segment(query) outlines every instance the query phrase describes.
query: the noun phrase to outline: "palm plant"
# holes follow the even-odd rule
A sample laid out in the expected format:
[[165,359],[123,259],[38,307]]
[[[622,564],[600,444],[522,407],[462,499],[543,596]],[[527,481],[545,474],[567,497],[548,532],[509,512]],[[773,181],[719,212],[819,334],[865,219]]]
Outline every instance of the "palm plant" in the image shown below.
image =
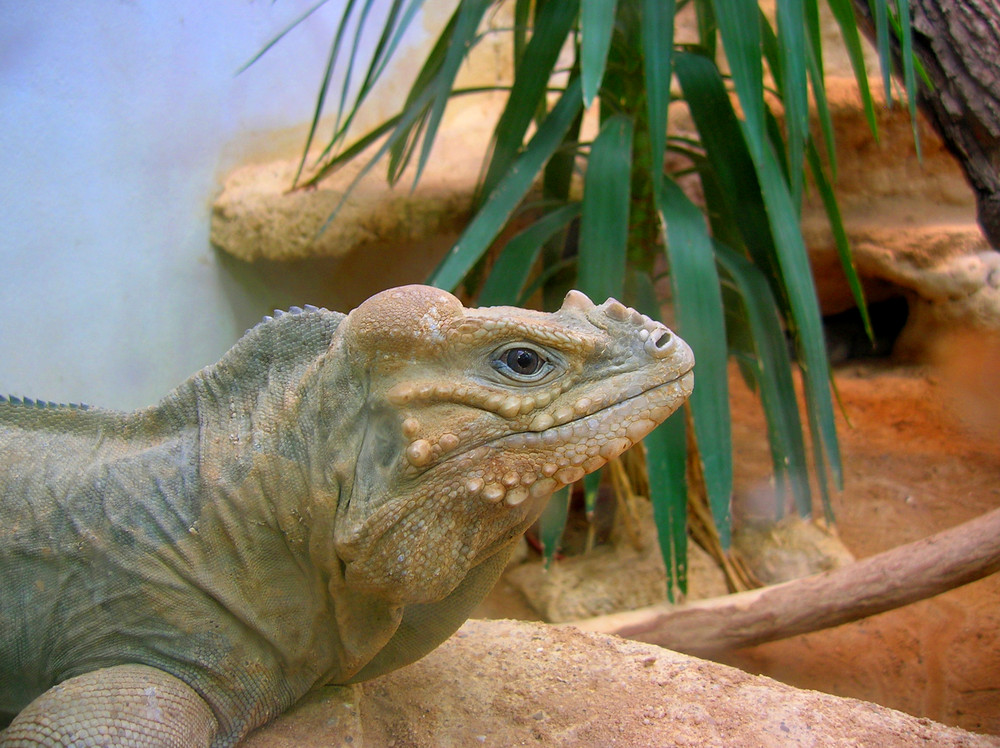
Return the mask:
[[[789,502],[805,517],[812,512],[808,465],[816,476],[825,513],[830,517],[829,478],[839,487],[842,474],[820,312],[799,221],[807,174],[824,203],[848,282],[864,315],[865,305],[830,182],[835,171],[834,136],[825,96],[818,1],[777,0],[773,19],[747,0],[513,0],[513,83],[493,135],[471,222],[428,280],[449,291],[461,287],[482,305],[521,303],[539,291],[545,307],[554,308],[571,285],[599,301],[611,295],[656,318],[662,306],[653,286],[666,274],[677,331],[694,347],[699,375],[688,418],[679,412],[647,438],[647,463],[655,518],[673,592],[686,587],[687,449],[695,443],[711,512],[723,546],[728,546],[733,475],[727,373],[729,355],[761,397],[766,416],[779,517]],[[359,107],[372,92],[423,0],[391,0],[362,82],[351,99],[342,97],[332,135],[304,184],[314,183],[360,153],[368,159],[362,175],[388,154],[388,182],[397,182],[411,163],[419,181],[450,97],[479,91],[455,88],[457,69],[482,36],[481,27],[495,0],[461,0],[422,67],[400,113],[349,145],[345,140]],[[299,174],[304,172],[336,66],[362,66],[358,40],[376,2],[348,0],[333,42]],[[850,57],[873,133],[875,117],[851,0],[828,0]],[[885,55],[892,30],[909,46],[907,0],[873,0]],[[676,12],[692,4],[699,36],[696,44],[674,45]],[[668,111],[680,99],[687,105],[698,137],[669,134]],[[513,216],[532,220],[496,254],[487,252]],[[582,113],[597,101],[600,129],[591,143],[580,141]],[[558,533],[566,507],[566,495],[554,497],[545,537]],[[793,384],[796,364],[802,378],[811,457]],[[689,173],[699,180],[704,205],[697,205],[679,183]],[[584,172],[581,197],[570,187],[576,170]],[[820,132],[810,130],[810,110],[815,112]],[[908,64],[904,79],[912,91],[913,68]],[[592,501],[596,485],[590,480],[584,493]],[[356,24],[350,51],[345,51],[351,25]]]

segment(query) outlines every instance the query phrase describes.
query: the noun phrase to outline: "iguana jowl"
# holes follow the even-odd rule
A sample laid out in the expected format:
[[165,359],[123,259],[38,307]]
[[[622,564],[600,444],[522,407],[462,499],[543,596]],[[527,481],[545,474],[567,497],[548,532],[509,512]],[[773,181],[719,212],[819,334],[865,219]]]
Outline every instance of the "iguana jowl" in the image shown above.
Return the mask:
[[0,400],[0,715],[17,716],[0,738],[1,745],[60,743],[87,736],[114,745],[231,745],[320,684],[357,682],[412,662],[448,638],[495,583],[518,536],[530,525],[554,490],[579,479],[629,448],[675,410],[691,392],[693,358],[689,347],[662,325],[610,299],[598,307],[577,291],[552,315],[507,307],[465,309],[456,298],[435,288],[408,286],[379,293],[347,315],[312,308],[271,318],[252,329],[218,362],[184,382],[154,408],[128,413]]

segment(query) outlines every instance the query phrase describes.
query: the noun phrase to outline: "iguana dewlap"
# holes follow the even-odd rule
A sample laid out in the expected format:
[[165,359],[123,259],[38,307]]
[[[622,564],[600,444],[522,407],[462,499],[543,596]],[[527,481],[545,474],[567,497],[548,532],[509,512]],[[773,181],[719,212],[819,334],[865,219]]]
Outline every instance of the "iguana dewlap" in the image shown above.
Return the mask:
[[497,579],[518,536],[531,524],[552,492],[594,470],[633,445],[676,409],[691,392],[693,357],[688,346],[663,326],[611,299],[599,306],[572,291],[559,311],[549,314],[503,307],[466,310],[450,293],[413,285],[380,293],[346,315],[311,308],[269,319],[250,330],[222,360],[191,377],[153,408],[126,413],[0,399],[0,717],[18,715],[0,738],[0,745],[64,744],[87,738],[108,745],[232,745],[318,685],[361,681],[418,659],[456,630]]

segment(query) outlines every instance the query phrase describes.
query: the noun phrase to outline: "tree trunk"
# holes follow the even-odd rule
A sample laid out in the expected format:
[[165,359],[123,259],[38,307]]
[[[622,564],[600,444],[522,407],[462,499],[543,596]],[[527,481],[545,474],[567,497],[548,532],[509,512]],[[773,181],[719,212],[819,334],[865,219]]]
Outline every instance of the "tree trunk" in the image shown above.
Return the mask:
[[[1000,249],[1000,2],[996,0],[909,0],[912,16],[914,55],[924,67],[932,84],[930,89],[918,79],[918,106],[961,165],[976,195],[978,222],[993,248]],[[868,0],[853,0],[860,26],[869,39],[874,39],[874,24]],[[894,39],[893,55],[896,69],[899,70],[900,50]]]
[[657,605],[639,610],[597,617],[569,624],[587,631],[615,634],[698,656],[711,656],[722,651],[763,643],[846,623],[921,600],[981,578],[1000,570],[1000,508],[978,518],[915,542],[876,555],[835,570],[765,588],[679,606]]

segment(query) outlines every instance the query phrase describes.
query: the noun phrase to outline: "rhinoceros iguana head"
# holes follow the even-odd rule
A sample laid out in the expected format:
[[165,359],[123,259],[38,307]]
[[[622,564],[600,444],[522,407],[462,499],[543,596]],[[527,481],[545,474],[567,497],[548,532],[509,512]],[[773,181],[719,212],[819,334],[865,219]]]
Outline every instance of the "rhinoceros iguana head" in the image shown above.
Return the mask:
[[531,524],[553,491],[578,480],[635,444],[682,404],[693,388],[691,348],[664,326],[612,299],[596,306],[583,294],[572,290],[557,313],[544,313],[509,307],[467,309],[452,294],[425,286],[408,286],[381,292],[352,311],[340,326],[331,347],[363,386],[358,455],[339,502],[334,543],[352,589],[377,591],[406,603],[436,600],[454,588],[470,568],[509,545]]

